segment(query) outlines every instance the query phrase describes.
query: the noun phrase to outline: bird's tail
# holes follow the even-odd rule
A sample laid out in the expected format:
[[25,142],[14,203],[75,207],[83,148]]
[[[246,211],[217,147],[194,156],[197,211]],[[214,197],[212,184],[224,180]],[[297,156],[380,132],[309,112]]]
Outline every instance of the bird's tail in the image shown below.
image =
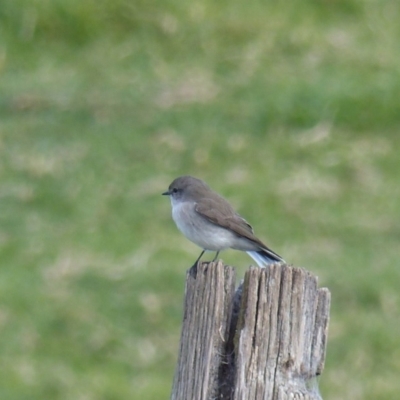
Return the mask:
[[247,251],[247,253],[260,267],[264,267],[270,264],[279,263],[285,263],[285,260],[277,254],[271,250],[267,250],[251,251]]

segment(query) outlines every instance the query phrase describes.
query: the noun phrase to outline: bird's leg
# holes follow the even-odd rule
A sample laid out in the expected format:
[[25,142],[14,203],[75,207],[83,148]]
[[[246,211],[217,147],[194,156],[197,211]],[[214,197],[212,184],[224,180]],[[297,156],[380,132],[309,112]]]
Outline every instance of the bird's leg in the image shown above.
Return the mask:
[[195,278],[197,275],[197,269],[198,263],[203,255],[205,251],[206,250],[203,250],[193,265],[190,270],[190,272]]
[[197,269],[197,266],[201,258],[205,252],[205,250],[203,250],[200,254],[198,258],[196,260],[192,267],[196,267]]
[[203,250],[196,261],[195,261],[194,265],[197,265],[199,261],[205,252],[205,250]]
[[218,257],[218,256],[220,252],[221,251],[217,251],[215,256],[213,260],[211,261],[214,262],[215,262]]

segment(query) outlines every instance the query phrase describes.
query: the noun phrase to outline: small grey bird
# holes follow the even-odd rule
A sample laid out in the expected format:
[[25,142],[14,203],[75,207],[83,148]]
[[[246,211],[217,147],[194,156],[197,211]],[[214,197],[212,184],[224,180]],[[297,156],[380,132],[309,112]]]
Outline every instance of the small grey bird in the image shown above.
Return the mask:
[[279,255],[270,249],[254,235],[251,225],[232,208],[228,201],[215,192],[202,180],[189,176],[182,176],[175,179],[170,185],[168,191],[161,194],[170,196],[173,219],[180,231],[191,241],[203,249],[195,264],[200,260],[205,251],[217,251],[213,261],[217,259],[220,251],[229,248],[244,251],[252,257],[260,267],[277,262],[285,262]]

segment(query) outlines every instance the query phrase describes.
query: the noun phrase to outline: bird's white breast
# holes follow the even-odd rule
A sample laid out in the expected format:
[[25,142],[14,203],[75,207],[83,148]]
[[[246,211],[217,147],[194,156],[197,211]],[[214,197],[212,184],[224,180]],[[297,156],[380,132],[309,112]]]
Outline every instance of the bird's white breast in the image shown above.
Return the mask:
[[172,216],[179,230],[191,241],[203,249],[215,251],[222,250],[231,247],[233,242],[238,239],[231,232],[214,224],[203,217],[195,211],[195,202],[188,202],[176,201],[171,197],[172,211]]

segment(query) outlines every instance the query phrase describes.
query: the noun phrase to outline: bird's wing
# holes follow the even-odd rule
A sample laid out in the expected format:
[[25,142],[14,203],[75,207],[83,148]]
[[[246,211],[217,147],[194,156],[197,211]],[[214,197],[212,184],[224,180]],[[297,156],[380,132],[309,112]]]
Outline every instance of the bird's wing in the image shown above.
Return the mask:
[[[238,236],[246,238],[250,241],[260,246],[260,252],[248,252],[254,258],[251,253],[260,253],[259,255],[263,260],[265,256],[272,261],[283,261],[282,257],[277,254],[262,242],[254,235],[252,227],[245,219],[235,212],[228,202],[223,197],[219,197],[216,199],[210,198],[202,199],[200,202],[196,203],[195,210],[198,214],[205,218],[210,222],[229,230]],[[218,207],[216,207],[217,201],[218,203]]]
[[244,237],[253,242],[257,243],[262,248],[268,248],[259,239],[254,236],[252,227],[246,220],[236,213],[227,201],[221,197],[218,200],[218,208],[217,205],[217,200],[210,198],[203,199],[195,205],[195,211],[209,221],[215,224],[231,231],[237,235]]

